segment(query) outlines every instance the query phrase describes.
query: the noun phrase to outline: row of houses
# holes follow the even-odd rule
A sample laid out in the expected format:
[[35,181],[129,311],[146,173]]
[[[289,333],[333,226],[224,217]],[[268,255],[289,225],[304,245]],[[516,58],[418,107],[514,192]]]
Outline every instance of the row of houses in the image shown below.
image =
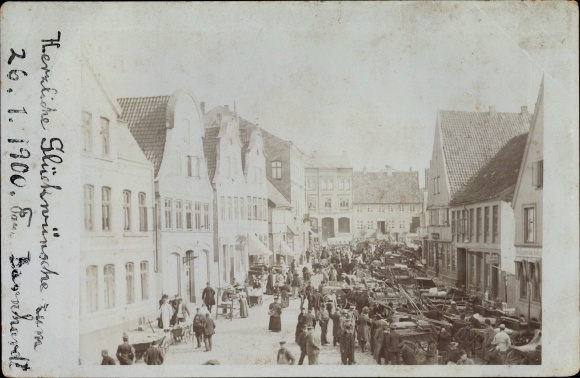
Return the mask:
[[492,107],[486,112],[438,111],[432,159],[425,175],[420,233],[423,240],[422,257],[430,272],[447,284],[465,288],[469,292],[491,302],[503,303],[504,308],[541,320],[542,203],[543,175],[544,85],[542,81],[533,115],[523,106],[519,113],[499,113]]

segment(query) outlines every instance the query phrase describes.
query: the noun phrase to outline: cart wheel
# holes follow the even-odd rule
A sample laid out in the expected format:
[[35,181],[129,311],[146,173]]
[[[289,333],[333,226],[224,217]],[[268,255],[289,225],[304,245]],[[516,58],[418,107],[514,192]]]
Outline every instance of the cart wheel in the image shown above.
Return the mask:
[[167,355],[168,348],[169,350],[169,344],[170,346],[169,340],[166,339],[168,338],[164,338],[163,342],[162,343],[162,349],[165,355],[166,353]]
[[506,356],[505,363],[505,365],[517,365],[521,363],[522,357],[521,353],[519,351],[511,350],[510,350]]

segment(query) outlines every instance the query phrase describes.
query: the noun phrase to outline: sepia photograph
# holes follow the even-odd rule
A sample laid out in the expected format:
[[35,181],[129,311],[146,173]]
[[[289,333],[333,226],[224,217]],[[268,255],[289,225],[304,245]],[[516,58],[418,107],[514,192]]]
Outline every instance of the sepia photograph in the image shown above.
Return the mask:
[[[9,3],[2,7],[2,250],[3,373],[8,376],[261,376],[265,374],[312,376],[406,375],[563,376],[578,372],[578,8],[570,2],[432,2],[366,2],[70,3]],[[33,29],[17,33],[16,17]],[[132,371],[110,365],[135,365]],[[486,365],[476,369],[455,365]]]

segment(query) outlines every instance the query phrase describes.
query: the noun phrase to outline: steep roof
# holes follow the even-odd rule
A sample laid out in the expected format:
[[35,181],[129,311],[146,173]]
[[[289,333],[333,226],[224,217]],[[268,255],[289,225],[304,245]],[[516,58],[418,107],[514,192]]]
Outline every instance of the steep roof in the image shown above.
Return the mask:
[[528,132],[529,128],[530,116],[526,110],[521,113],[471,112],[459,111],[439,111],[438,118],[438,123],[440,127],[441,140],[448,178],[450,195],[452,199],[484,165],[488,163],[506,143],[514,137]]
[[219,127],[215,128],[206,128],[205,132],[205,136],[203,138],[203,143],[204,155],[207,163],[208,175],[210,182],[213,182],[214,177],[216,169],[217,150],[217,146],[219,142],[218,136],[220,131]]
[[410,203],[420,203],[421,201],[418,172],[394,172],[390,175],[385,172],[353,172],[353,204],[369,204],[382,203],[387,204]]
[[279,208],[282,207],[291,207],[290,203],[271,182],[270,180],[267,180],[268,186],[268,199],[275,204],[275,206]]
[[330,169],[347,168],[352,168],[352,165],[348,158],[346,154],[333,155],[319,152],[315,152],[309,155],[306,155],[305,162],[305,168],[326,168]]
[[455,197],[451,202],[451,205],[464,204],[497,199],[508,201],[512,200],[518,178],[519,170],[527,140],[528,133],[524,133],[513,138],[475,175],[465,187],[458,191]]
[[126,123],[133,136],[149,161],[153,163],[155,176],[157,176],[163,157],[167,131],[166,120],[167,106],[171,96],[159,96],[155,97],[127,98],[117,99],[123,111],[122,118]]

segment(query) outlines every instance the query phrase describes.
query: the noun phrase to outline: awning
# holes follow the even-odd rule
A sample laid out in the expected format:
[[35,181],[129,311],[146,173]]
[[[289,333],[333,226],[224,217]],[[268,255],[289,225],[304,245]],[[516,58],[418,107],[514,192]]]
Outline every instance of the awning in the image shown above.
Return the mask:
[[254,234],[250,234],[248,238],[248,254],[254,256],[270,256],[274,254],[257,238]]
[[289,256],[293,256],[296,255],[296,251],[295,253],[284,241],[280,241],[281,245],[280,252],[281,255]]
[[318,238],[319,237],[318,233],[314,231],[312,230],[313,229],[309,230],[310,234],[315,238]]
[[299,232],[295,229],[288,225],[287,226],[287,231],[289,234],[298,235],[299,235]]

